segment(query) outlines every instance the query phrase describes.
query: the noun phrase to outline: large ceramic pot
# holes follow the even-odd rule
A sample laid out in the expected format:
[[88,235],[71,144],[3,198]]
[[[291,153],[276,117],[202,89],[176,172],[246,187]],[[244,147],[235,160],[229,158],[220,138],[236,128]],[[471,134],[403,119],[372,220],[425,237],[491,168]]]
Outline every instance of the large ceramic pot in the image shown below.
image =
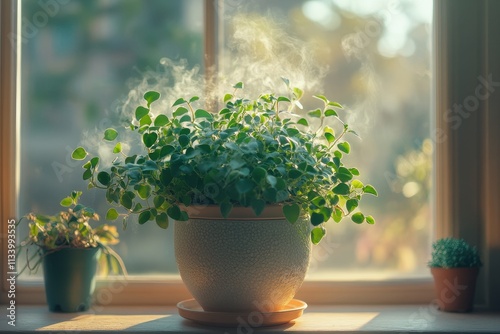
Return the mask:
[[190,217],[189,221],[175,221],[175,255],[180,274],[188,289],[205,311],[234,312],[259,310],[272,311],[280,310],[290,302],[303,281],[309,264],[311,247],[310,236],[310,222],[306,219],[300,219],[293,225],[284,219],[281,206],[268,206],[260,216],[256,217],[251,208],[234,208],[228,218],[222,218],[218,206],[195,206],[186,208]]
[[437,301],[440,310],[448,312],[467,312],[472,311],[474,302],[476,280],[479,271],[479,267],[467,268],[443,268],[433,267],[430,269],[434,279]]
[[46,294],[47,301],[50,311],[57,312],[76,312],[85,311],[89,309],[93,292],[95,288],[95,278],[97,267],[97,262],[100,255],[100,248],[65,248],[54,252],[46,251],[43,258],[43,265]]

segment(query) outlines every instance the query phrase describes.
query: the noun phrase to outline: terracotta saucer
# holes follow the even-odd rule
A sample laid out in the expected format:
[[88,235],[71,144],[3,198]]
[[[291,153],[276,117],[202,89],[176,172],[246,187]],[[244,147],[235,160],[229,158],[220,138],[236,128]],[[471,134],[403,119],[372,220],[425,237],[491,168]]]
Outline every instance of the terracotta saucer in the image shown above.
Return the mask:
[[204,311],[195,299],[190,299],[177,303],[179,315],[187,319],[206,325],[228,327],[236,327],[240,325],[254,327],[273,326],[287,323],[301,316],[304,310],[308,306],[305,302],[295,299],[292,300],[281,310],[273,312],[261,312],[257,311],[245,312],[212,312]]

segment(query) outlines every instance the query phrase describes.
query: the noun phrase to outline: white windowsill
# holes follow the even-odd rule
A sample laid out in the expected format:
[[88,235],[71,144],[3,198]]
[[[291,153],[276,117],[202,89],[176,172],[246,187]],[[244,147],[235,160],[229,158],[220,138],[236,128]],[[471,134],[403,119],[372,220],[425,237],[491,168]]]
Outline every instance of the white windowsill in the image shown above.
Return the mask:
[[10,332],[14,331],[22,333],[47,332],[58,333],[62,332],[95,333],[116,333],[120,332],[155,333],[250,333],[254,332],[263,333],[279,332],[306,333],[401,333],[413,332],[436,333],[497,333],[500,329],[500,313],[477,311],[465,314],[439,312],[430,305],[365,306],[309,306],[302,317],[286,325],[259,329],[247,328],[222,328],[201,326],[180,317],[174,307],[107,307],[97,310],[77,314],[50,313],[45,306],[21,306],[16,309],[16,328],[7,324],[6,309],[5,305],[1,305],[1,313],[0,332]]

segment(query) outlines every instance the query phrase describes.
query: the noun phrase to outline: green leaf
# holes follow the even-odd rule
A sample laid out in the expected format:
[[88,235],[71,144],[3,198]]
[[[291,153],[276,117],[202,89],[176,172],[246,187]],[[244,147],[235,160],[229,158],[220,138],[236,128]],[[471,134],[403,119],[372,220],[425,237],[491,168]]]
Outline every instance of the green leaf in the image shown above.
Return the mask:
[[160,93],[159,93],[155,91],[149,91],[144,94],[144,98],[147,102],[148,109],[150,107],[151,103],[152,103],[160,98]]
[[60,201],[60,205],[64,207],[70,207],[73,203],[73,199],[70,197],[66,197]]
[[184,107],[179,107],[179,109],[178,107],[174,113],[173,111],[173,115],[174,117],[178,117],[183,115],[187,113],[188,113],[188,109]]
[[276,202],[277,198],[277,190],[274,188],[266,188],[263,193],[264,199],[268,201],[269,202]]
[[194,96],[190,98],[189,103],[192,103],[199,100],[199,97],[198,96]]
[[154,207],[158,209],[159,207],[160,209],[160,206],[164,203],[165,199],[163,196],[155,196],[153,200]]
[[335,136],[330,133],[326,132],[324,135],[328,142],[329,143],[331,143],[335,141]]
[[356,131],[352,130],[349,130],[346,132],[351,133],[359,138],[360,138],[360,137]]
[[133,209],[132,208],[133,203],[132,202],[132,198],[128,193],[124,193],[121,197],[120,200],[120,204],[125,208],[129,210]]
[[297,123],[298,124],[300,124],[305,126],[309,126],[309,125],[308,121],[304,118],[302,118],[298,120]]
[[311,240],[314,245],[320,244],[319,243],[326,234],[326,229],[322,226],[320,227],[315,227],[311,232]]
[[357,189],[362,189],[364,186],[364,184],[360,181],[356,179],[355,181],[354,179],[351,183],[352,186]]
[[151,193],[151,186],[147,184],[142,184],[137,186],[137,192],[140,198],[145,200],[145,199],[149,198],[149,197]]
[[[181,98],[180,98],[176,100],[172,106],[172,107],[176,107],[175,106],[183,104],[187,102],[185,99]],[[177,109],[178,110],[181,108]],[[186,110],[187,112],[187,109]]]
[[224,95],[223,102],[225,103],[232,99],[233,97],[233,95],[228,93]]
[[148,148],[149,148],[157,142],[158,137],[157,133],[153,132],[149,133],[144,133],[143,135],[143,139],[144,145]]
[[346,207],[348,211],[348,213],[350,213],[355,209],[358,207],[358,200],[356,199],[348,199],[346,203]]
[[97,178],[100,183],[105,186],[109,185],[109,184],[111,180],[110,174],[104,171],[102,171],[98,173]]
[[336,194],[341,195],[349,195],[350,191],[348,184],[340,183],[331,190]]
[[363,188],[363,192],[369,194],[371,194],[375,196],[378,196],[378,192],[376,190],[373,186],[368,184],[369,185],[364,186]]
[[282,210],[285,217],[287,221],[291,223],[295,223],[298,219],[300,215],[300,207],[299,205],[294,203],[295,204],[284,205]]
[[167,212],[168,216],[175,220],[179,220],[182,217],[180,208],[176,205],[173,205],[167,209]]
[[163,126],[167,124],[168,124],[169,120],[167,116],[162,114],[160,114],[155,118],[154,123],[155,126]]
[[281,97],[278,97],[277,101],[280,102],[284,102],[282,101],[287,102],[291,102],[289,98],[283,96],[279,96]]
[[303,95],[303,90],[299,88],[295,87],[292,89],[295,96],[298,101]]
[[285,77],[282,76],[281,78],[282,80],[286,85],[287,86],[291,85],[290,84],[289,79]]
[[119,215],[116,209],[115,208],[111,208],[107,211],[106,216],[106,220],[108,220],[113,221],[117,219]]
[[358,176],[360,175],[359,170],[356,168],[349,168],[349,170],[353,175]]
[[240,82],[236,83],[234,86],[233,84],[233,88],[240,89],[241,89],[245,86],[244,85],[242,82]]
[[160,157],[164,157],[170,154],[175,151],[175,148],[171,145],[166,145],[162,147],[160,153]]
[[90,169],[86,169],[83,174],[83,180],[87,180],[91,178],[92,176],[92,171]]
[[365,217],[366,221],[369,224],[373,224],[371,225],[375,224],[375,219],[370,215],[369,215]]
[[202,118],[213,119],[213,115],[206,111],[206,110],[199,109],[195,111],[195,118]]
[[360,212],[357,212],[351,216],[351,220],[356,223],[359,224],[363,223],[363,222],[365,219],[364,215]]
[[104,139],[108,141],[112,141],[117,138],[118,134],[118,133],[115,129],[111,128],[109,128],[105,130],[104,135]]
[[264,200],[258,199],[256,199],[251,202],[251,206],[254,212],[257,216],[260,216],[265,207],[266,203]]
[[300,177],[303,173],[301,171],[294,169],[292,169],[288,171],[288,177],[292,179],[295,179]]
[[350,146],[348,142],[342,142],[337,145],[340,151],[345,152],[343,153],[349,154],[350,152]]
[[338,117],[338,115],[336,111],[332,109],[329,109],[325,110],[325,117],[336,116]]
[[166,213],[161,213],[156,216],[156,223],[159,227],[163,229],[167,229],[169,225],[168,216]]
[[184,115],[180,118],[179,122],[182,123],[187,122],[191,122],[191,116],[189,115]]
[[146,223],[146,222],[150,220],[151,216],[151,215],[150,211],[143,211],[143,212],[139,214],[138,221],[138,223],[142,225]]
[[179,144],[183,147],[187,146],[189,144],[190,140],[188,136],[186,135],[182,135],[180,136],[179,137]]
[[252,177],[254,181],[258,183],[264,179],[265,179],[267,175],[267,171],[264,168],[260,167],[256,167],[252,172]]
[[331,217],[333,210],[330,208],[326,207],[323,207],[319,208],[319,213],[321,213],[323,215],[324,219],[324,221],[328,221]]
[[333,213],[332,217],[334,221],[338,223],[339,222],[341,221],[343,217],[342,210],[341,210],[337,207],[336,207],[334,212]]
[[330,204],[333,206],[337,205],[337,202],[338,204],[340,198],[339,197],[338,195],[334,195],[334,196],[330,198]]
[[310,202],[316,206],[321,207],[325,205],[326,204],[326,200],[321,196],[315,196]]
[[136,203],[136,204],[133,209],[132,211],[136,213],[142,210],[142,204],[140,203]]
[[337,102],[331,101],[330,102],[329,100],[328,105],[331,106],[337,107],[343,109],[343,106]]
[[328,99],[323,95],[313,95],[313,97],[321,100],[327,104],[329,103]]
[[99,161],[99,157],[95,157],[90,160],[91,167],[95,168],[98,165]]
[[271,175],[267,175],[266,178],[267,182],[272,186],[270,187],[275,187],[277,183],[277,178],[275,176]]
[[145,125],[149,125],[153,122],[152,121],[149,115],[145,115],[147,116],[142,117],[140,121],[140,126],[143,127]]
[[311,224],[315,226],[319,225],[324,222],[324,215],[322,213],[314,212],[311,215]]
[[139,121],[145,116],[149,114],[149,109],[146,108],[142,106],[140,106],[136,108],[135,113],[135,117],[137,121]]
[[81,160],[85,159],[88,154],[83,147],[79,147],[73,151],[72,154],[72,158],[75,160]]
[[227,218],[233,207],[233,206],[234,205],[229,202],[222,202],[220,205],[220,211],[223,217],[226,218]]
[[316,118],[320,118],[322,115],[322,113],[320,109],[316,109],[312,111],[307,112],[309,113],[307,114],[311,117]]
[[113,153],[116,153],[114,154],[122,152],[122,144],[119,142],[118,142],[113,149]]
[[343,182],[347,182],[351,180],[353,177],[353,176],[350,171],[346,168],[344,167],[340,167],[338,170],[337,174],[336,172],[336,177]]
[[239,194],[243,194],[247,193],[252,190],[255,185],[251,180],[245,179],[241,179],[243,180],[238,181],[235,186],[236,186],[236,190],[237,190]]

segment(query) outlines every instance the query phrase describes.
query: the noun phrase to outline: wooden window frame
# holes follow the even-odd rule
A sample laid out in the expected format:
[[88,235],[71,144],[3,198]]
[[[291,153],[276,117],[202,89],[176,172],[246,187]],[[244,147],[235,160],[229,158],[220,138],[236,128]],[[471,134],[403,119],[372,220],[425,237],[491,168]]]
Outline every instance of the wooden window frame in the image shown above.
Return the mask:
[[[479,277],[477,304],[490,309],[500,309],[500,293],[500,287],[494,283],[500,281],[500,206],[497,201],[500,197],[500,112],[500,92],[492,92],[488,98],[480,101],[477,111],[469,113],[458,128],[445,115],[452,116],[449,112],[457,104],[474,95],[480,75],[485,78],[492,74],[494,82],[500,81],[500,61],[500,46],[495,39],[500,31],[500,21],[493,16],[500,11],[500,1],[488,0],[434,0],[434,66],[433,95],[436,133],[433,138],[436,147],[435,164],[435,237],[453,236],[462,237],[479,246],[484,260],[484,267]],[[0,273],[1,303],[7,303],[7,220],[16,218],[16,208],[19,173],[19,97],[16,93],[19,86],[19,77],[16,71],[20,46],[10,43],[19,26],[15,14],[19,5],[18,0],[1,0],[0,5],[0,32],[1,36],[0,55],[0,150],[1,164],[0,187]],[[305,281],[297,296],[312,304],[393,304],[428,303],[434,298],[431,279],[410,279],[406,280],[340,282],[324,281]],[[178,277],[149,277],[100,281],[96,297],[98,305],[172,305],[191,296]],[[206,68],[216,68],[218,36],[217,17],[223,9],[218,0],[204,0]],[[45,298],[42,283],[27,283],[17,286],[16,303],[43,304]],[[468,17],[468,23],[464,24],[463,17]]]

